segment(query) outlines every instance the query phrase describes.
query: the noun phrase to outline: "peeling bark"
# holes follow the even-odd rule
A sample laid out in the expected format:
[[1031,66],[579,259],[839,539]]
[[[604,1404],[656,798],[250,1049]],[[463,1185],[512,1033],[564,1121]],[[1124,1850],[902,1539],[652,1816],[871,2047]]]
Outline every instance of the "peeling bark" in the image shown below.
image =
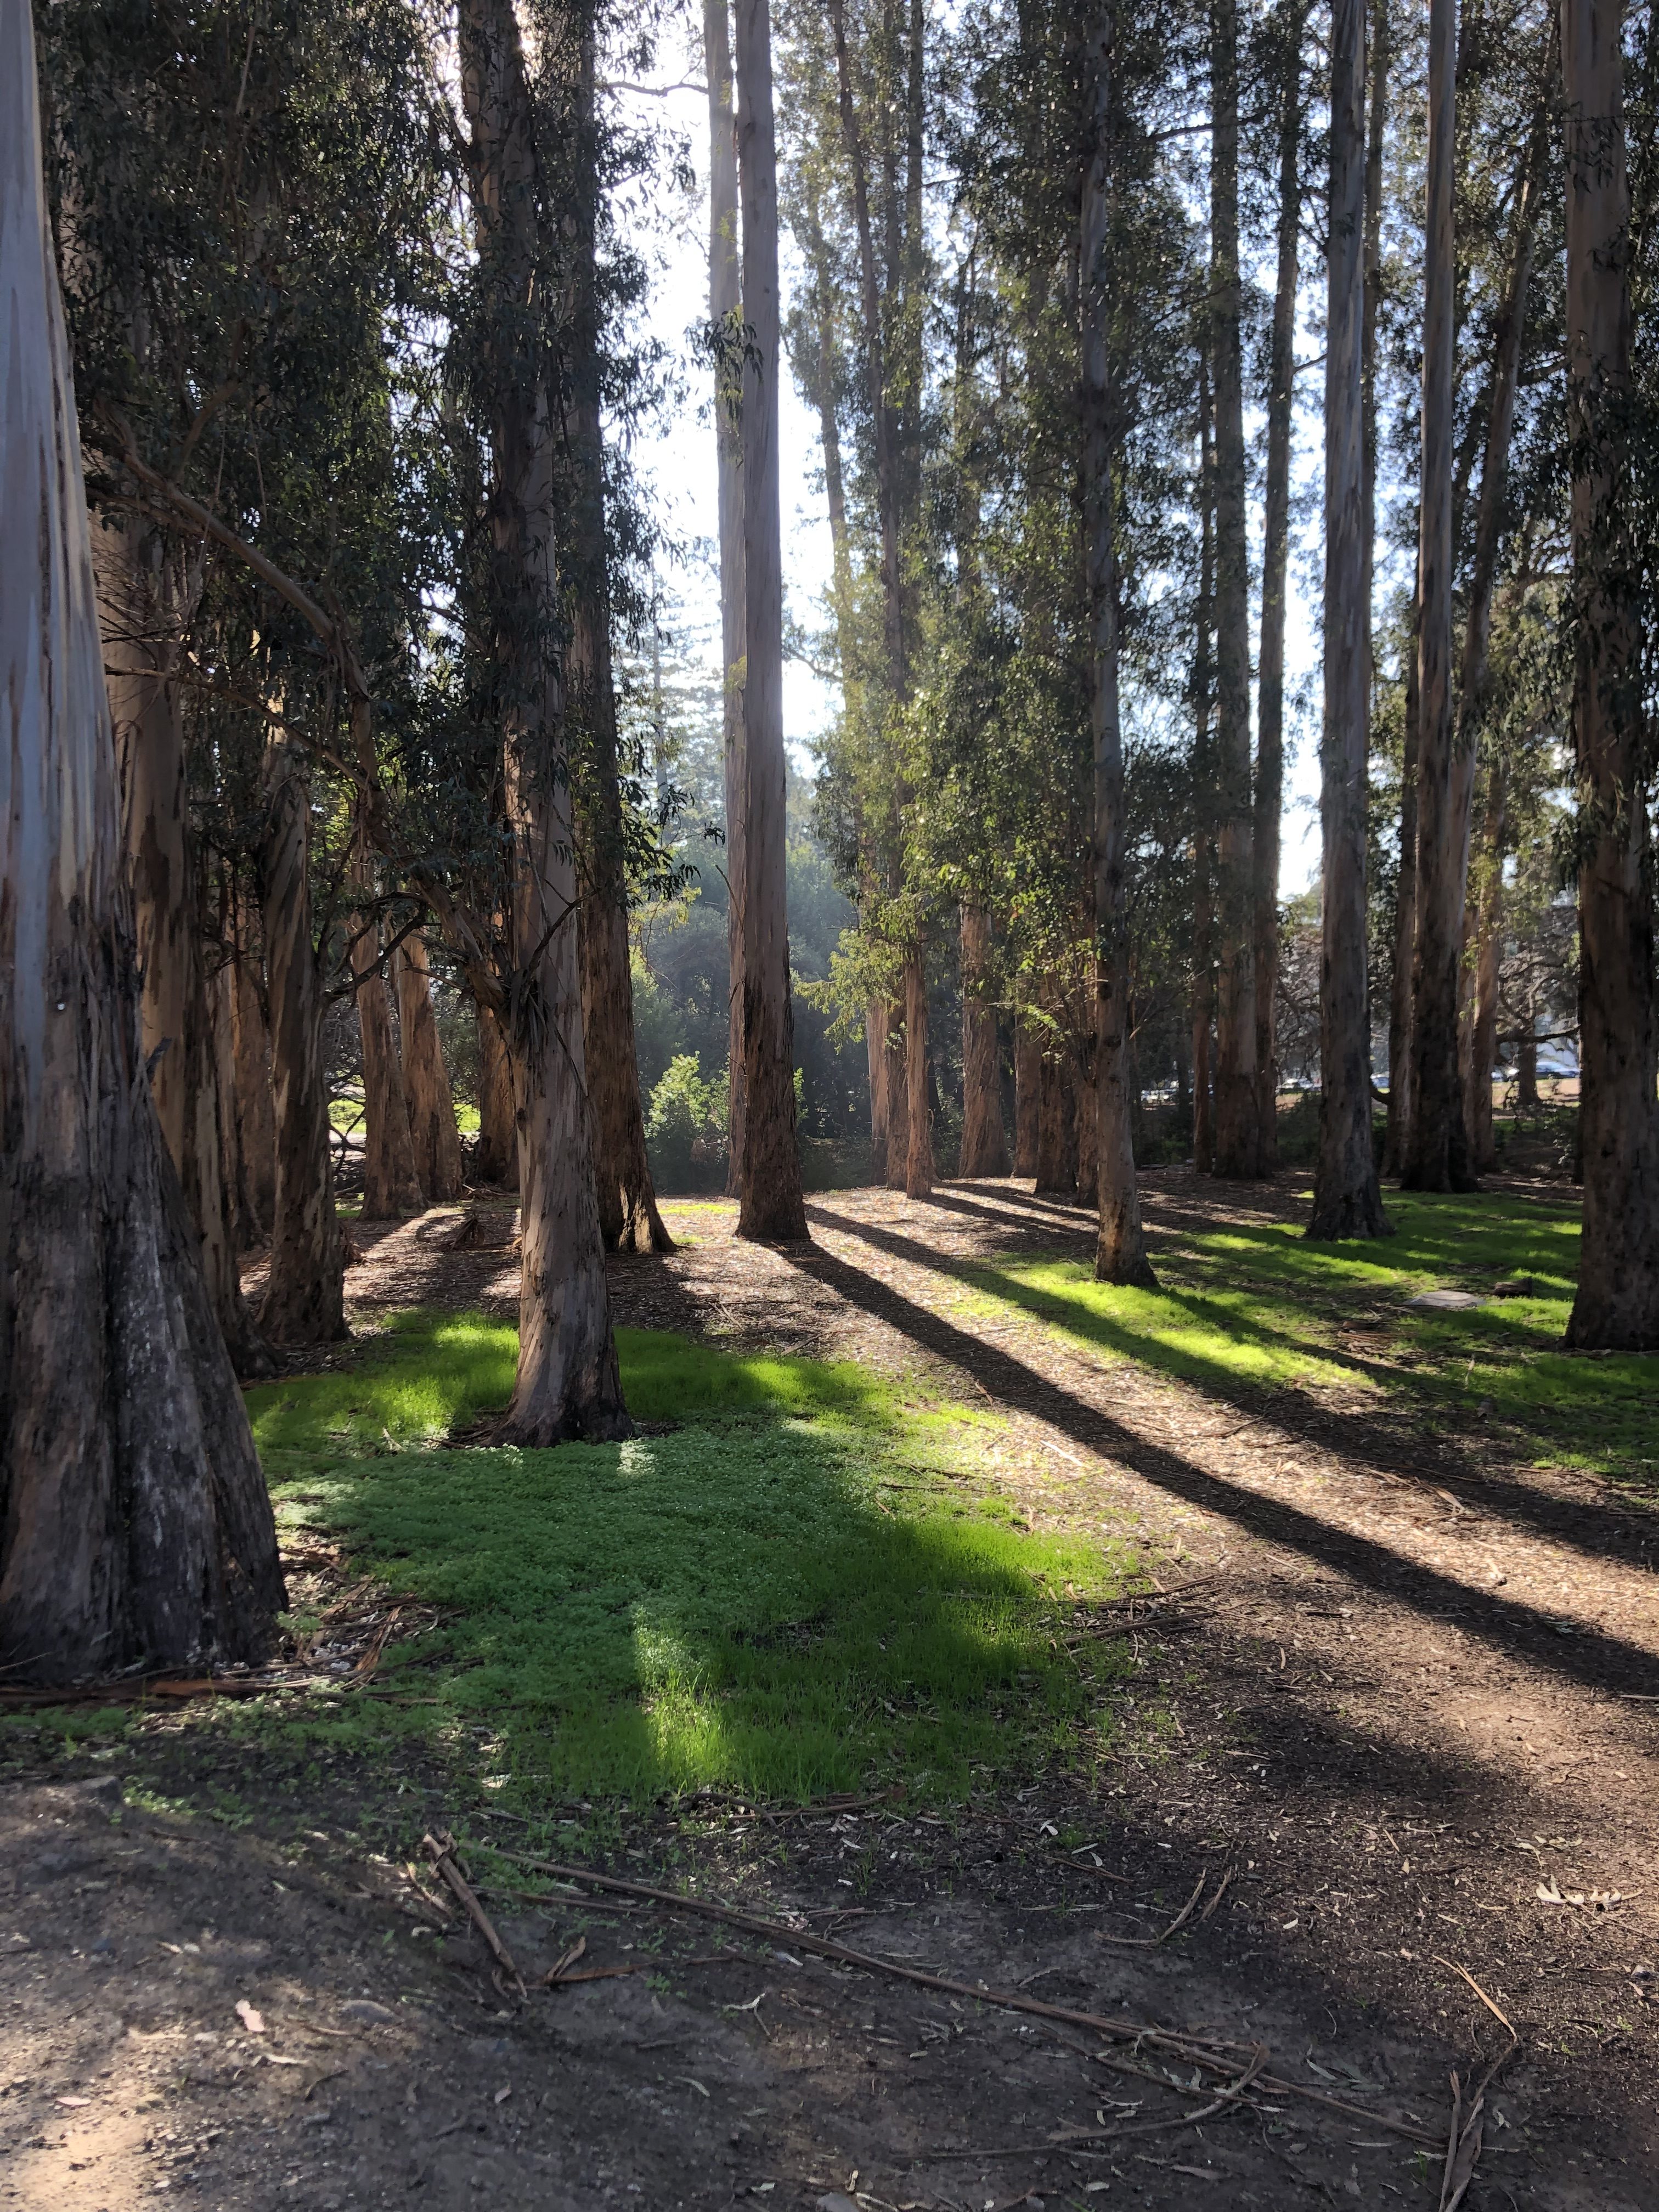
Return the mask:
[[238,1389],[203,1274],[200,1251],[145,1079],[132,908],[123,870],[115,759],[101,662],[74,394],[43,184],[31,13],[21,4],[0,9],[0,447],[9,531],[0,547],[0,1666],[9,1681],[61,1684],[135,1668],[193,1668],[264,1657],[285,1600],[270,1509]]

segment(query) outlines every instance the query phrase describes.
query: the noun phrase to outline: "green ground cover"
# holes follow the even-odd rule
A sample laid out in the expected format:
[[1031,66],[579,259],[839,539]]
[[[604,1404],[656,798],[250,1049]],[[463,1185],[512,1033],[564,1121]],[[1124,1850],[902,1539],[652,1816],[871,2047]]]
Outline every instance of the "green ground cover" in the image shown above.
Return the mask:
[[637,1420],[678,1425],[618,1446],[566,1446],[553,1453],[453,1447],[443,1441],[510,1394],[514,1333],[482,1316],[402,1315],[350,1372],[276,1382],[247,1395],[282,1525],[342,1544],[353,1570],[441,1612],[439,1626],[387,1650],[374,1686],[284,1724],[346,1747],[424,1750],[495,1781],[526,1809],[574,1795],[681,1793],[708,1784],[763,1798],[803,1798],[895,1779],[944,1799],[963,1796],[978,1776],[1091,1762],[1108,1736],[1120,1647],[1075,1634],[1079,1602],[1114,1595],[1135,1571],[1126,1549],[1033,1534],[980,1473],[1003,1423],[859,1367],[721,1352],[659,1332],[619,1331],[625,1394]]
[[[1635,1354],[1588,1358],[1561,1348],[1577,1269],[1578,1210],[1493,1192],[1460,1199],[1388,1194],[1385,1203],[1397,1235],[1376,1244],[1313,1244],[1291,1224],[1236,1224],[1187,1235],[1158,1250],[1159,1291],[1124,1291],[1095,1283],[1085,1264],[1056,1258],[1016,1259],[969,1270],[974,1285],[1095,1346],[1121,1352],[1225,1395],[1264,1387],[1333,1385],[1408,1395],[1429,1414],[1449,1410],[1506,1426],[1532,1438],[1540,1462],[1577,1466],[1643,1486],[1659,1476],[1659,1361]],[[1412,1297],[1435,1287],[1464,1290],[1492,1302],[1448,1314],[1409,1307]],[[1497,1283],[1528,1285],[1525,1295],[1491,1297]]]

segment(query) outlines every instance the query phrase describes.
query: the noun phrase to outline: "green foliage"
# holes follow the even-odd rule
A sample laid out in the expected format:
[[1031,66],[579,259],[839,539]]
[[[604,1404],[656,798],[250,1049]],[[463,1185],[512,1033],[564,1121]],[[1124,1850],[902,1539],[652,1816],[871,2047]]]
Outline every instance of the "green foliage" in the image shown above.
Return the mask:
[[678,1191],[721,1187],[725,1179],[730,1081],[724,1066],[716,1080],[704,1081],[696,1054],[677,1054],[651,1092],[645,1127],[655,1177],[660,1190]]
[[1032,1536],[1005,1500],[972,1479],[1003,1425],[859,1367],[723,1353],[656,1334],[619,1332],[625,1390],[637,1416],[682,1425],[623,1445],[531,1452],[419,1449],[507,1391],[514,1356],[512,1331],[477,1316],[404,1316],[382,1352],[350,1374],[295,1379],[249,1394],[251,1411],[283,1523],[343,1541],[359,1571],[442,1611],[441,1628],[386,1653],[377,1680],[387,1695],[306,1723],[315,1734],[424,1749],[449,1765],[509,1778],[514,1802],[533,1808],[553,1794],[684,1792],[709,1782],[759,1796],[794,1798],[903,1778],[925,1794],[963,1796],[977,1767],[1006,1777],[1053,1762],[1088,1766],[1110,1737],[1110,1693],[1122,1662],[1098,1639],[1065,1646],[1077,1603],[1116,1592],[1133,1563],[1122,1547]]

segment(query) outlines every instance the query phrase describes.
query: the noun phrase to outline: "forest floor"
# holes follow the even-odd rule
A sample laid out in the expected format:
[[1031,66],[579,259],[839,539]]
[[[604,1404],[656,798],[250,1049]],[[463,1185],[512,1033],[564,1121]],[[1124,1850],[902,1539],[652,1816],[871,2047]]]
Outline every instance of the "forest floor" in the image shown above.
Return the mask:
[[[740,1246],[722,1204],[668,1206],[678,1253],[613,1263],[626,1380],[647,1436],[621,1455],[492,1454],[480,1415],[500,1399],[516,1282],[510,1205],[483,1200],[473,1249],[448,1249],[456,1211],[375,1232],[348,1280],[360,1340],[250,1401],[282,1514],[299,1656],[293,1689],[181,1708],[16,1713],[0,1724],[0,2203],[116,2212],[165,2191],[232,2212],[373,2205],[885,2207],[1453,2205],[1477,2139],[1447,2175],[1454,2075],[1466,2094],[1495,2062],[1466,2205],[1616,2212],[1659,2209],[1659,1628],[1654,1363],[1573,1360],[1553,1347],[1572,1267],[1569,1192],[1510,1182],[1474,1200],[1396,1202],[1402,1237],[1375,1255],[1309,1255],[1301,1183],[1230,1188],[1171,1170],[1145,1179],[1160,1296],[1126,1301],[1089,1283],[1087,1218],[1012,1182],[944,1186],[929,1203],[866,1190],[811,1200],[811,1249]],[[637,1598],[671,1519],[682,1622],[710,1624],[678,1658],[654,1659]],[[527,1990],[497,1969],[419,1846],[450,1829]],[[526,1865],[546,1856],[780,1923],[748,1930]],[[538,1712],[643,1715],[610,1783],[617,1729],[572,1732],[528,1782]],[[986,1669],[958,1710],[945,1674],[908,1700],[898,1678],[940,1656]],[[810,1479],[816,1518],[790,1560],[765,1517]],[[923,1619],[949,1545],[951,1571],[979,1610]],[[654,1701],[605,1673],[629,1618],[636,1679],[661,1666]],[[575,1596],[529,1620],[522,1579],[544,1572]],[[695,1377],[708,1406],[675,1422],[673,1394]],[[600,1657],[578,1682],[571,1621]],[[1480,1302],[1411,1307],[1429,1289]]]

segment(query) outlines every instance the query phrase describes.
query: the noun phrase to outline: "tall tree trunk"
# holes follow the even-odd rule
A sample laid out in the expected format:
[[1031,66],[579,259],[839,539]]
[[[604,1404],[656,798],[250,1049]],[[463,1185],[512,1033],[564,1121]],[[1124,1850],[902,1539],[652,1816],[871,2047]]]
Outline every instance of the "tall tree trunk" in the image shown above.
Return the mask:
[[1208,1176],[1213,1170],[1215,1154],[1214,1108],[1211,1042],[1215,1012],[1214,845],[1213,744],[1211,720],[1215,697],[1211,629],[1214,619],[1216,550],[1213,418],[1206,349],[1200,349],[1199,375],[1200,567],[1194,675],[1194,971],[1191,1009],[1194,1155],[1196,1172]]
[[1036,1172],[1036,1194],[1074,1198],[1077,1191],[1078,1153],[1074,1101],[1068,1054],[1057,1042],[1042,1054],[1038,1088],[1038,1152]]
[[888,1012],[885,1001],[877,1000],[867,1002],[866,1018],[866,1056],[870,1086],[872,1139],[871,1184],[879,1188],[886,1183],[889,1164],[889,1112],[886,1068],[886,1038]]
[[1471,1066],[1468,1116],[1475,1168],[1483,1172],[1496,1166],[1492,1086],[1497,1061],[1503,909],[1503,866],[1507,833],[1507,779],[1496,763],[1490,773],[1483,836],[1484,860],[1480,884],[1475,933],[1474,1008],[1471,1039]]
[[501,1022],[493,1010],[480,1003],[477,1009],[480,1066],[479,1095],[480,1132],[476,1159],[477,1180],[511,1189],[518,1188],[519,1146],[514,1110],[511,1063]]
[[573,1437],[616,1438],[631,1427],[623,1403],[597,1204],[585,1065],[574,844],[558,670],[548,647],[559,623],[550,362],[538,353],[526,364],[522,335],[556,255],[539,230],[534,117],[513,0],[460,0],[460,89],[468,121],[493,453],[490,519],[497,591],[506,815],[513,842],[511,1048],[519,1135],[522,1264],[518,1373],[503,1437],[525,1446],[547,1446]]
[[1251,801],[1249,581],[1238,223],[1238,114],[1237,0],[1212,1],[1211,327],[1215,401],[1216,654],[1217,938],[1217,1049],[1214,1084],[1215,1173],[1252,1177],[1260,1172],[1254,940],[1254,833]]
[[1266,1176],[1278,1168],[1278,1065],[1275,1018],[1279,952],[1279,887],[1283,800],[1285,653],[1296,314],[1302,205],[1299,153],[1304,107],[1302,47],[1306,0],[1285,0],[1278,56],[1280,68],[1276,282],[1269,355],[1256,770],[1254,805],[1254,941],[1258,1170]]
[[582,878],[581,929],[584,1022],[601,1231],[607,1248],[665,1253],[675,1248],[659,1211],[647,1153],[637,1063],[628,916],[623,818],[619,781],[605,483],[598,265],[599,197],[595,48],[590,18],[582,33],[580,65],[581,149],[579,155],[574,312],[567,331],[571,386],[566,414],[568,473],[567,585],[574,596],[566,656],[566,720],[580,766],[576,778],[577,821]]
[[404,1091],[416,1174],[429,1204],[447,1203],[460,1196],[465,1185],[453,1092],[436,1025],[428,958],[422,933],[416,929],[406,933],[395,957]]
[[1412,1085],[1413,971],[1416,936],[1419,727],[1416,605],[1413,596],[1406,654],[1406,688],[1398,867],[1391,957],[1389,1048],[1389,1077],[1382,1166],[1384,1175],[1402,1176],[1408,1154]]
[[910,1141],[908,1066],[905,1004],[901,1000],[888,1005],[884,1011],[884,1044],[883,1054],[883,1069],[886,1094],[887,1164],[886,1185],[891,1190],[904,1191],[907,1181]]
[[738,1235],[769,1241],[804,1241],[807,1234],[795,1125],[791,993],[786,895],[786,775],[782,726],[782,590],[778,441],[781,349],[776,184],[769,0],[737,0],[736,71],[739,92],[739,173],[743,239],[743,313],[750,338],[744,349],[742,416],[746,620],[744,711],[746,767],[744,816],[743,1021],[747,1101]]
[[1094,1213],[1100,1206],[1099,1101],[1093,1066],[1095,1054],[1091,1049],[1087,1063],[1074,1054],[1068,1058],[1067,1071],[1072,1089],[1073,1123],[1076,1133],[1077,1158],[1077,1199],[1079,1205]]
[[1567,119],[1567,331],[1575,653],[1572,727],[1580,804],[1580,1030],[1583,1210],[1578,1282],[1566,1340],[1577,1348],[1659,1348],[1659,1113],[1655,1093],[1654,929],[1639,633],[1628,513],[1631,307],[1628,270],[1630,206],[1622,99],[1622,9],[1611,0],[1562,0],[1561,60]]
[[1098,1208],[1096,1279],[1152,1286],[1155,1280],[1146,1253],[1134,1163],[1130,1050],[1128,927],[1125,876],[1126,817],[1121,716],[1114,442],[1116,413],[1111,344],[1114,270],[1109,261],[1113,174],[1112,119],[1116,16],[1111,0],[1104,0],[1089,33],[1089,145],[1081,198],[1080,246],[1083,528],[1090,628],[1089,678],[1092,761],[1093,1082],[1078,1101],[1080,1196]]
[[961,909],[960,936],[963,1022],[963,1121],[957,1174],[963,1179],[1006,1177],[1011,1171],[1001,1108],[995,1012],[986,994],[990,943],[990,919],[983,908],[966,902]]
[[931,1108],[929,1097],[928,1011],[924,961],[919,947],[907,957],[904,971],[905,1000],[905,1073],[908,1126],[904,1188],[908,1198],[931,1196],[934,1174]]
[[239,1256],[256,1239],[242,1151],[235,1080],[234,969],[232,961],[224,958],[211,976],[208,985],[216,1081],[219,1101],[218,1129],[222,1179],[233,1254]]
[[1023,1016],[1017,1020],[1015,1036],[1015,1127],[1014,1175],[1018,1177],[1036,1176],[1040,1145],[1040,1112],[1042,1039],[1029,1020]]
[[378,917],[368,910],[352,917],[349,926],[354,939],[351,958],[361,1035],[364,1089],[364,1188],[361,1218],[367,1221],[403,1218],[422,1211],[423,1200],[416,1169],[401,1066],[392,1029],[389,997],[380,969],[380,934]]
[[1517,1056],[1517,1109],[1537,1111],[1541,1104],[1538,1086],[1538,1049],[1535,1034],[1529,1030],[1522,1035],[1519,1043]]
[[1308,1235],[1321,1239],[1376,1237],[1390,1231],[1382,1207],[1372,1144],[1366,915],[1366,813],[1368,690],[1362,369],[1364,123],[1364,0],[1333,0],[1325,436],[1324,730],[1322,769],[1322,878],[1321,994],[1322,1101],[1313,1209]]
[[123,875],[114,753],[103,678],[72,382],[43,181],[31,10],[20,1],[0,9],[0,451],[5,460],[9,529],[0,548],[0,1665],[8,1681],[61,1684],[137,1668],[200,1667],[263,1658],[285,1601],[270,1507],[185,1206],[145,1082],[131,904]]
[[1430,0],[1427,188],[1419,578],[1419,740],[1416,948],[1414,959],[1412,1062],[1413,1092],[1404,1183],[1413,1188],[1440,1192],[1469,1188],[1472,1182],[1457,1068],[1456,1029],[1457,974],[1462,924],[1464,853],[1451,685],[1453,551],[1452,515],[1455,281],[1454,225],[1456,0]]
[[234,1097],[238,1139],[249,1206],[250,1243],[269,1240],[275,1223],[276,1135],[269,1024],[258,972],[258,956],[242,933],[232,966],[233,1012],[235,1073]]
[[728,1197],[740,1193],[745,1111],[742,968],[743,951],[744,805],[746,776],[744,735],[744,679],[747,648],[741,434],[740,305],[742,292],[742,252],[738,173],[737,91],[732,68],[728,0],[704,0],[704,32],[710,116],[710,317],[723,335],[717,354],[715,404],[717,496],[722,650],[722,741],[729,971],[728,1022]]
[[142,1035],[158,1121],[201,1241],[204,1277],[236,1371],[244,1380],[276,1371],[242,1295],[230,1199],[225,1184],[217,1060],[207,976],[202,950],[199,890],[189,827],[186,760],[180,701],[172,678],[181,625],[179,588],[159,535],[131,518],[94,531],[93,550],[139,963]]
[[264,884],[263,933],[267,971],[275,1139],[273,1221],[267,1286],[258,1317],[264,1334],[278,1346],[298,1347],[332,1341],[348,1334],[342,1301],[345,1254],[335,1211],[327,1098],[320,1048],[321,994],[313,930],[309,878],[310,793],[307,759],[298,745],[280,738],[266,746],[263,775],[265,817],[259,867]]

